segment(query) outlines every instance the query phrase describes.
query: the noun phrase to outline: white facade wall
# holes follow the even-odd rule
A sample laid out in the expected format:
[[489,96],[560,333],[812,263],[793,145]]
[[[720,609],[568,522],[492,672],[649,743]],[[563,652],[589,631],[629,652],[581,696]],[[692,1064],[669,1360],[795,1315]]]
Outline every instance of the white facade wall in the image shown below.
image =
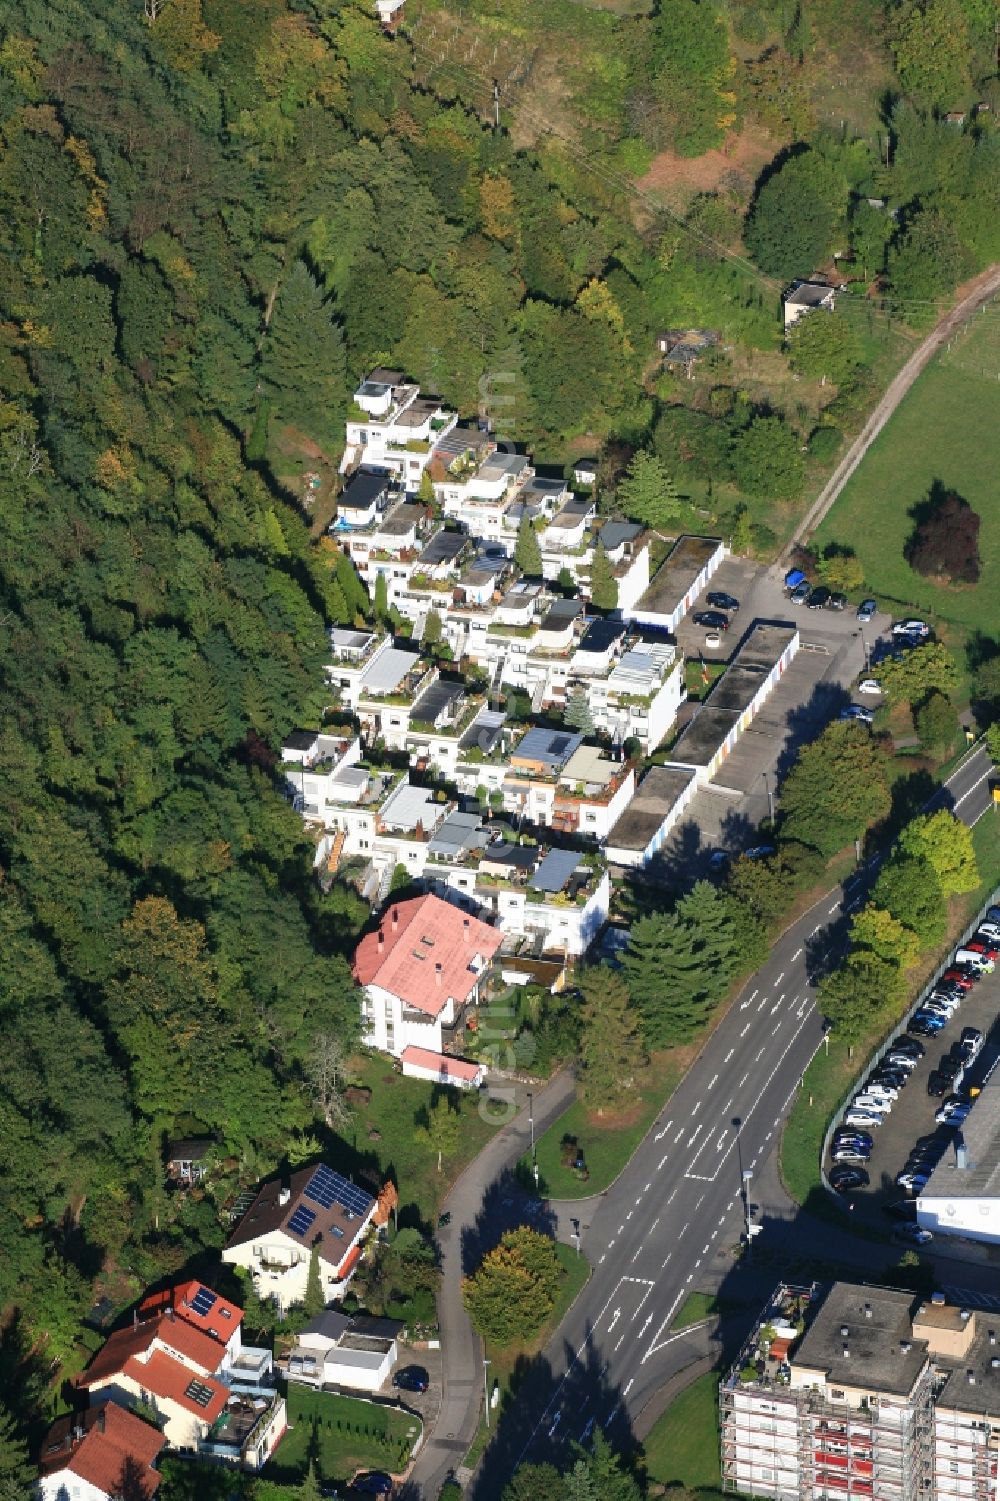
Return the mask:
[[958,1236],[968,1239],[993,1244],[1000,1243],[1000,1198],[984,1197],[961,1197],[947,1198],[922,1195],[917,1199],[917,1223],[937,1234]]
[[453,1088],[472,1090],[479,1089],[485,1076],[485,1066],[480,1066],[476,1076],[468,1080],[452,1074],[444,1073],[438,1068],[408,1060],[403,1060],[403,1076],[411,1077]]
[[691,609],[699,596],[728,554],[728,549],[722,541],[692,582],[682,600],[669,612],[648,608],[641,608],[638,601],[633,605],[623,609],[624,618],[662,630],[673,632]]
[[[311,1250],[280,1230],[264,1233],[250,1241],[224,1249],[222,1253],[223,1262],[243,1268],[251,1273],[255,1289],[261,1298],[273,1298],[282,1312],[305,1299]],[[321,1256],[319,1264],[324,1296],[327,1302],[342,1298],[351,1278],[338,1280],[338,1267],[333,1267]],[[362,1238],[370,1220],[370,1214],[350,1245],[344,1245],[344,1259]]]
[[362,1003],[362,1042],[372,1048],[399,1057],[407,1046],[414,1046],[438,1052],[442,1052],[442,1027],[454,1025],[458,1009],[454,998],[448,997],[438,1017],[432,1017],[405,1006],[399,997],[377,985],[366,986]]
[[38,1479],[33,1493],[37,1501],[112,1501],[107,1492],[92,1484],[68,1467]]

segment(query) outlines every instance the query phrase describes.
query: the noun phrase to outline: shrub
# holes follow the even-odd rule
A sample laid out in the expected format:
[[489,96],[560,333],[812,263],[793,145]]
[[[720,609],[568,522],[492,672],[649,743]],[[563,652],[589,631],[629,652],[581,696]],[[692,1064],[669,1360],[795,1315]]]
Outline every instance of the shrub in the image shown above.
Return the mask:
[[980,578],[980,560],[978,546],[980,517],[965,500],[954,492],[947,492],[918,523],[904,553],[911,568],[925,576],[942,578],[948,581],[975,584]]

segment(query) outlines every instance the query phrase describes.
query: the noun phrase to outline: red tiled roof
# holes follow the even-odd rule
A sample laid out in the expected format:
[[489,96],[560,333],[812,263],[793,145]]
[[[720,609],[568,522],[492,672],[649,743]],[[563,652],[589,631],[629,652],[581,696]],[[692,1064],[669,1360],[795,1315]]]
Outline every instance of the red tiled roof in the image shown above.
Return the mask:
[[163,1311],[171,1305],[177,1316],[197,1329],[214,1337],[225,1344],[242,1321],[244,1311],[213,1291],[214,1302],[206,1314],[197,1311],[193,1305],[199,1292],[205,1285],[195,1279],[171,1289],[147,1297],[139,1306],[140,1315],[149,1316]]
[[431,1069],[446,1077],[453,1077],[466,1081],[475,1081],[482,1073],[482,1065],[474,1063],[408,1044],[400,1056],[404,1066],[409,1063],[422,1068]]
[[[111,1497],[120,1494],[123,1475],[133,1477],[144,1498],[151,1498],[159,1487],[161,1476],[151,1467],[164,1445],[163,1435],[156,1429],[124,1408],[108,1403],[79,1415],[61,1418],[50,1430],[43,1445],[39,1465],[42,1476],[69,1471]],[[81,1424],[85,1431],[84,1437],[74,1443],[72,1432],[75,1424]]]
[[[145,1363],[133,1358],[126,1363],[124,1374],[154,1396],[174,1403],[209,1424],[213,1423],[225,1408],[229,1393],[226,1387],[208,1376],[201,1376],[167,1354],[157,1350]],[[196,1401],[186,1392],[193,1381],[210,1390],[211,1395],[204,1405]]]
[[171,1314],[162,1313],[155,1318],[113,1333],[80,1378],[80,1386],[89,1387],[106,1381],[124,1369],[130,1360],[145,1356],[156,1340],[183,1356],[207,1374],[215,1373],[222,1360],[224,1353],[218,1340]]
[[427,895],[389,906],[378,932],[369,934],[358,944],[353,963],[354,978],[362,985],[375,984],[431,1017],[439,1015],[450,996],[460,1004],[467,1000],[478,980],[478,973],[470,967],[477,954],[485,967],[500,948],[502,933],[436,896]]

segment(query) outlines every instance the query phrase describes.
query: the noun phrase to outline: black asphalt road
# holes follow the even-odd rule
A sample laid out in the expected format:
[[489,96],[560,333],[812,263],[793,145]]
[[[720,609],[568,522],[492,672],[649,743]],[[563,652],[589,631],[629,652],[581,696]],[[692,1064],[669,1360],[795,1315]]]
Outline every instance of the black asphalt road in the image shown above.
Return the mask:
[[[580,1209],[582,1246],[595,1272],[545,1353],[552,1374],[542,1388],[534,1387],[502,1417],[497,1444],[489,1451],[474,1484],[477,1501],[496,1496],[518,1461],[551,1459],[570,1441],[585,1441],[597,1423],[610,1433],[618,1423],[629,1429],[657,1391],[691,1356],[682,1349],[686,1336],[669,1331],[676,1310],[724,1244],[734,1242],[745,1228],[747,1207],[753,1205],[753,1176],[773,1150],[804,1069],[822,1042],[823,1032],[812,977],[843,938],[845,905],[852,907],[850,891],[832,889],[780,939],[766,964],[747,985],[610,1191]],[[989,807],[991,763],[980,748],[968,756],[936,798],[970,824]]]

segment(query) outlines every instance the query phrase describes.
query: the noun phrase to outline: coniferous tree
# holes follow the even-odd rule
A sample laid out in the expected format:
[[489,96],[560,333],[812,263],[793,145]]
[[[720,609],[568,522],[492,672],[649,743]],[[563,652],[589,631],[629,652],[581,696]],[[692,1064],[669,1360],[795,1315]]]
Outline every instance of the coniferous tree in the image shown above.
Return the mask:
[[303,1303],[303,1310],[309,1318],[315,1317],[325,1309],[326,1303],[322,1286],[319,1246],[317,1242],[311,1249],[306,1288]]
[[595,729],[595,725],[587,693],[584,689],[580,688],[572,691],[566,703],[563,716],[564,722],[584,735],[593,734]]
[[36,1471],[29,1461],[26,1443],[18,1433],[12,1417],[5,1408],[0,1407],[0,1501],[21,1501],[30,1494],[32,1485],[36,1478]]
[[591,601],[597,609],[614,610],[618,604],[618,583],[605,550],[598,541],[595,545],[590,582]]
[[323,292],[302,260],[295,261],[280,290],[262,349],[262,376],[282,418],[304,428],[308,435],[335,452],[341,437],[346,401],[346,359],[342,335],[331,316],[331,310]]
[[514,560],[521,572],[530,578],[537,578],[542,576],[542,558],[539,540],[531,520],[525,510],[521,516],[515,545]]
[[596,966],[585,971],[578,982],[584,1003],[581,1008],[580,1073],[581,1092],[589,1107],[601,1111],[618,1107],[633,1091],[645,1059],[638,1014],[621,975],[603,966]]

